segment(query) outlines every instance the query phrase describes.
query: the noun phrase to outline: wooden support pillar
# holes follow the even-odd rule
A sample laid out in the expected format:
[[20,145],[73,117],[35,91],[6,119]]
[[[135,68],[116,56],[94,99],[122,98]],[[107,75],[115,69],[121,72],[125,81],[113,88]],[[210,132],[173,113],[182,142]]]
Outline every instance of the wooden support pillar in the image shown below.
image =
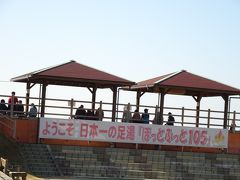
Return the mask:
[[137,91],[136,100],[136,108],[139,112],[140,100],[141,97],[144,93],[145,95],[145,92]]
[[96,97],[96,93],[97,89],[95,86],[92,91],[92,111],[96,110],[95,109]]
[[200,111],[200,102],[202,97],[200,96],[194,97],[193,95],[194,100],[197,102],[196,109],[196,127],[199,127],[199,123]]
[[160,118],[158,118],[158,120],[157,124],[163,124],[163,119],[164,121],[163,117],[164,105],[164,101],[165,93],[163,92],[161,93],[160,106]]
[[139,91],[137,91],[136,100],[136,109],[139,111],[140,102],[141,92]]
[[29,108],[29,104],[30,90],[30,82],[27,82],[26,87],[26,104],[25,113],[28,114]]
[[112,87],[114,88],[111,88],[113,92],[113,96],[112,109],[112,122],[115,122],[116,120],[116,109],[117,95],[117,87]]
[[199,127],[199,123],[200,109],[200,101],[197,101],[196,112],[196,127]]
[[228,102],[229,96],[227,95],[225,95],[221,97],[224,99],[225,102],[224,105],[224,117],[223,128],[226,129],[227,129],[227,124],[228,118],[227,120],[228,114],[228,110],[229,100]]
[[43,84],[42,87],[42,92],[41,107],[41,117],[44,117],[45,111],[45,106],[46,94],[46,90],[47,84]]
[[97,89],[98,88],[94,87],[91,89],[89,86],[88,89],[92,94],[92,111],[96,110],[95,109],[96,99],[96,93]]
[[25,110],[26,114],[28,113],[29,109],[29,105],[30,93],[30,89],[37,83],[33,83],[32,86],[30,82],[27,82],[26,87],[26,106]]

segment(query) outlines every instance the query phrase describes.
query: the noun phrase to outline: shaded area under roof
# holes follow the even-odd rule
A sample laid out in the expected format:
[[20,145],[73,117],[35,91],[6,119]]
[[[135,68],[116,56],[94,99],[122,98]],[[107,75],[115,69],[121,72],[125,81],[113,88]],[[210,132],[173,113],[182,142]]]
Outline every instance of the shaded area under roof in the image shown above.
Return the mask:
[[232,95],[238,95],[240,94],[240,90],[236,88],[205,78],[188,72],[184,70],[183,71],[172,73],[154,78],[143,81],[140,82],[135,85],[131,86],[131,88],[130,89],[126,88],[125,89],[134,91],[149,92],[163,92],[167,94],[177,94],[182,95],[199,96],[199,95],[203,97],[211,96]]
[[134,82],[124,79],[119,77],[91,67],[78,63],[74,61],[70,61],[70,62],[55,66],[43,69],[22,75],[11,79],[11,81],[18,82],[26,82],[43,84],[42,83],[57,85],[76,86],[83,87],[89,87],[106,88],[110,88],[113,86],[118,87],[125,86],[129,86],[135,84]]

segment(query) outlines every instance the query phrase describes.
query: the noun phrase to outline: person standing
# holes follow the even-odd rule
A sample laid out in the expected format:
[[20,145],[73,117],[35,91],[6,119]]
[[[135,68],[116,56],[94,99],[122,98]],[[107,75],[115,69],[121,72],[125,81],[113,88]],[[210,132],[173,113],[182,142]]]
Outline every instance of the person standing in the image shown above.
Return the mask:
[[142,115],[141,119],[142,119],[144,124],[149,124],[149,116],[148,109],[144,109],[144,113]]
[[7,113],[8,107],[6,106],[5,101],[6,100],[2,99],[0,105],[0,114],[6,115]]
[[22,100],[19,100],[17,104],[15,105],[16,107],[16,111],[18,112],[16,112],[18,116],[24,116],[24,107],[22,103]]
[[175,121],[175,118],[173,117],[171,112],[169,112],[168,115],[168,120],[166,124],[166,125],[170,125],[173,126]]
[[133,120],[138,121],[140,120],[140,114],[137,108],[134,112],[133,117],[132,115],[132,119],[133,123],[135,121]]
[[[10,110],[12,114],[12,110],[13,112],[16,111],[16,104],[18,103],[18,99],[15,95],[15,94],[14,90],[12,93],[12,97],[11,95],[8,99],[8,110]],[[13,108],[12,106],[13,104]]]
[[96,120],[102,121],[102,120],[104,116],[104,112],[101,108],[100,106],[96,111],[95,114]]
[[156,112],[155,116],[152,122],[152,124],[156,124],[163,125],[163,120],[162,116],[161,116],[159,111],[157,112]]
[[85,110],[83,105],[80,105],[78,109],[76,110],[75,117],[73,118],[78,119],[85,119],[86,117],[86,110]]
[[30,116],[28,117],[37,117],[37,108],[36,107],[32,102],[30,110],[28,115]]
[[131,114],[131,107],[129,102],[124,108],[122,119],[122,122],[126,122],[127,123],[131,122],[132,115]]

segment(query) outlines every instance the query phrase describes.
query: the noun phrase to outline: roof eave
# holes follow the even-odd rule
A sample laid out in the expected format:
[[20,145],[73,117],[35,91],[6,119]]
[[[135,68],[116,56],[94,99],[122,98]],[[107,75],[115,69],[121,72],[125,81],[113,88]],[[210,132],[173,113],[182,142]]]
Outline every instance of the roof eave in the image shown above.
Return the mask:
[[117,81],[105,80],[85,79],[78,79],[80,78],[75,79],[63,78],[48,76],[34,75],[34,77],[32,74],[31,74],[20,76],[18,77],[10,79],[15,82],[27,82],[31,81],[33,83],[41,84],[43,83],[55,85],[77,86],[84,86],[84,84],[87,84],[92,87],[95,86],[103,88],[106,87],[114,87],[114,86],[118,87],[131,86],[135,84],[135,82],[130,82],[132,81],[126,82]]
[[21,76],[15,77],[10,79],[11,82],[24,82],[28,81],[28,79],[32,77],[32,74],[26,74]]
[[183,90],[190,91],[200,92],[201,95],[201,92],[204,93],[222,95],[240,95],[240,90],[238,91],[231,91],[221,90],[211,89],[197,88],[191,87],[185,88],[187,87],[171,86],[159,86],[160,88],[171,89],[179,89]]

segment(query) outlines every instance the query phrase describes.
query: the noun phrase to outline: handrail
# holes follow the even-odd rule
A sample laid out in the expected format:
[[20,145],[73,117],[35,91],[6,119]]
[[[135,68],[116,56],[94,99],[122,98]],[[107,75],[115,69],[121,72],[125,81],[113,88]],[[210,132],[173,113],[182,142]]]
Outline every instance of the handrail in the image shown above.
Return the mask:
[[[45,117],[52,117],[71,118],[80,104],[84,104],[85,109],[90,109],[93,107],[91,106],[92,102],[90,101],[84,101],[68,99],[64,99],[46,98],[45,103]],[[195,125],[196,119],[196,109],[187,108],[183,107],[178,108],[174,107],[164,107],[164,112],[163,116],[164,120],[164,124],[167,120],[168,112],[171,111],[175,117],[175,121],[176,126],[190,126]],[[223,126],[223,121],[224,121],[223,117],[224,111],[219,111],[207,109],[200,109],[200,113],[199,120],[200,118],[199,127],[205,127],[218,128]],[[102,102],[102,108],[104,112],[104,116],[103,121],[112,121],[112,103],[106,102]],[[228,128],[232,121],[235,121],[236,125],[236,129],[240,129],[240,118],[239,120],[240,113],[236,112],[232,112],[228,112],[229,117],[228,122]],[[152,106],[148,105],[140,105],[139,109],[149,108],[150,120],[151,121],[154,119],[156,110],[156,105]],[[117,115],[116,122],[121,122],[123,112],[123,108],[126,104],[119,103],[117,106],[117,112],[116,110]],[[29,102],[35,102],[36,107],[39,109],[42,107],[38,104],[39,98],[37,97],[29,97]],[[73,100],[76,106],[69,106],[69,101]],[[18,96],[18,99],[25,99],[25,96]],[[4,95],[0,95],[0,98],[10,97],[8,96]],[[100,105],[101,102],[94,103]],[[131,105],[131,107],[136,107],[136,105]],[[25,106],[27,104],[22,104]],[[140,114],[142,113],[140,110]]]

